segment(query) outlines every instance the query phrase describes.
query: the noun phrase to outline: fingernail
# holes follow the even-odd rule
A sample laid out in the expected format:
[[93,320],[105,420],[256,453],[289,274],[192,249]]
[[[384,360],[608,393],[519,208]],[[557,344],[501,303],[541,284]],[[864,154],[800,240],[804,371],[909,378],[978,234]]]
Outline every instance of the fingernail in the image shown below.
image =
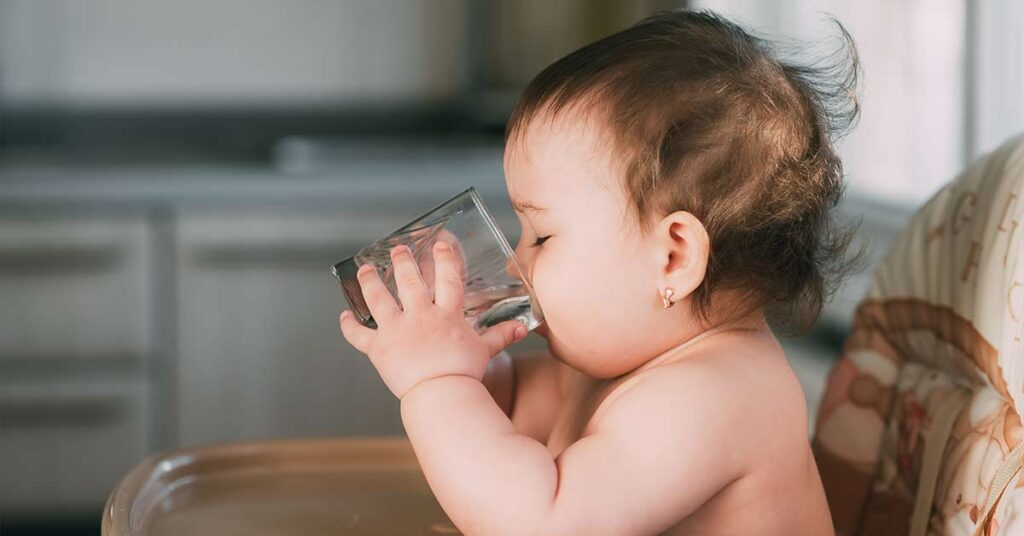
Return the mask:
[[373,270],[373,265],[368,263],[360,266],[358,271],[357,273],[361,275],[362,274],[368,273],[369,271]]
[[515,329],[514,334],[515,340],[520,340],[524,338],[527,334],[527,330],[524,326],[520,325]]
[[436,243],[436,244],[439,250],[446,251],[450,251],[451,249],[451,245],[446,242],[440,241]]

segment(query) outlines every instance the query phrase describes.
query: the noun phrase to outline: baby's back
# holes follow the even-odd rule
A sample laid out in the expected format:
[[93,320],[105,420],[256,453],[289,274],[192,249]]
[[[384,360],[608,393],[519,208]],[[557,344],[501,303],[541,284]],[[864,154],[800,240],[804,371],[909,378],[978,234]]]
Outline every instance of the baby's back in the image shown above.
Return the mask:
[[[694,510],[680,511],[678,522],[664,534],[746,534],[813,535],[832,534],[832,525],[820,479],[809,444],[806,408],[800,384],[789,367],[782,348],[770,333],[724,332],[656,366],[612,380],[596,380],[574,371],[546,445],[555,457],[581,439],[601,431],[603,418],[625,392],[648,389],[650,378],[680,383],[679,395],[661,406],[644,408],[643,412],[667,412],[683,421],[694,422],[683,412],[700,412],[716,416],[708,427],[686,431],[693,441],[707,441],[716,454],[705,470],[728,472],[737,476]],[[671,502],[675,499],[668,494],[655,500]],[[650,414],[637,415],[636,419],[650,418]],[[676,462],[666,459],[666,467]]]

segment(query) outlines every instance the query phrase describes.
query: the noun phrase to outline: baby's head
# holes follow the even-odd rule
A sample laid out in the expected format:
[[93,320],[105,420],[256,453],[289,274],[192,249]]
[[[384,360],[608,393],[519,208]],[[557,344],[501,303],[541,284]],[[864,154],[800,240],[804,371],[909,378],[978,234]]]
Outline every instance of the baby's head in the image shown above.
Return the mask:
[[[625,373],[679,341],[681,335],[732,322],[766,319],[776,325],[802,326],[815,319],[834,281],[845,269],[849,232],[833,223],[830,212],[842,192],[842,167],[832,143],[839,132],[852,124],[859,110],[852,92],[857,72],[856,56],[848,35],[839,27],[850,52],[839,66],[808,68],[779,61],[769,44],[714,14],[674,10],[660,13],[562,58],[541,72],[526,88],[508,123],[504,164],[508,191],[524,231],[515,251],[534,287],[548,324],[540,329],[554,356],[595,377],[608,378]],[[663,308],[664,290],[672,289],[672,308]]]

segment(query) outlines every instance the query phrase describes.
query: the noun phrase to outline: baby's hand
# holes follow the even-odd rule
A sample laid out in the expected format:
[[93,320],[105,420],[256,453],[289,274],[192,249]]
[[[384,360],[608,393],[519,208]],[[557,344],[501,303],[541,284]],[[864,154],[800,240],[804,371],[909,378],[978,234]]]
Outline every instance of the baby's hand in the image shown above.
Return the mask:
[[526,329],[519,321],[511,320],[492,326],[481,334],[476,333],[463,316],[463,295],[464,283],[451,246],[448,242],[439,241],[434,244],[435,297],[433,303],[416,262],[407,246],[396,246],[391,251],[400,308],[370,263],[361,267],[357,275],[366,303],[378,326],[376,330],[361,325],[347,309],[340,315],[340,328],[348,342],[367,355],[389,389],[400,399],[419,383],[442,376],[463,375],[482,380],[490,358],[526,335]]

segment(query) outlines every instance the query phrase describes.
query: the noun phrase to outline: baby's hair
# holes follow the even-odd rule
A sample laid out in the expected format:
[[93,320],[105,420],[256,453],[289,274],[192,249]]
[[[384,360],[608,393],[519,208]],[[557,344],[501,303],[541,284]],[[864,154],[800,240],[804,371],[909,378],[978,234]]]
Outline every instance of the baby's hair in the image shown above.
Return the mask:
[[843,194],[842,164],[832,144],[855,124],[860,109],[855,94],[860,63],[851,37],[837,20],[843,47],[819,63],[799,65],[777,58],[776,46],[709,11],[665,10],[559,59],[536,76],[525,89],[511,115],[505,135],[506,144],[519,141],[529,123],[544,114],[549,120],[567,107],[581,106],[597,113],[610,128],[613,145],[625,159],[622,181],[633,220],[644,235],[651,232],[656,216],[685,209],[705,225],[711,244],[706,276],[691,298],[696,317],[708,322],[714,291],[735,288],[747,298],[736,315],[762,309],[775,327],[794,331],[811,326],[837,283],[859,260],[845,254],[855,228],[837,224],[830,213]]

